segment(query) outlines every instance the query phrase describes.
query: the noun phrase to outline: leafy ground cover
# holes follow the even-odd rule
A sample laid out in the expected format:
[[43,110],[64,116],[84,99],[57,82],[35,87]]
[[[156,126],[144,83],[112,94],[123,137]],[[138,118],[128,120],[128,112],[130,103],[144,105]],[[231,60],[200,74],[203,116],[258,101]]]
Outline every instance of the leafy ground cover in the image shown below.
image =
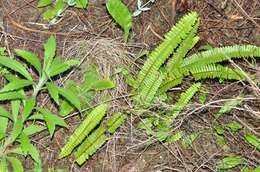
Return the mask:
[[[259,45],[259,16],[256,12],[260,5],[258,1],[240,1],[236,0],[228,1],[171,1],[163,0],[148,4],[151,10],[143,11],[133,19],[133,29],[129,36],[127,46],[123,40],[123,32],[113,21],[106,10],[104,1],[89,1],[87,10],[68,8],[55,24],[47,26],[41,15],[47,10],[37,8],[37,3],[27,1],[1,2],[1,9],[5,16],[0,23],[1,29],[1,46],[6,48],[9,56],[15,55],[14,48],[22,48],[43,56],[42,44],[52,35],[56,35],[58,46],[57,54],[61,54],[63,60],[75,59],[80,60],[84,59],[82,66],[68,77],[78,83],[83,83],[82,78],[86,69],[91,68],[90,63],[98,66],[101,80],[107,80],[111,78],[116,84],[116,90],[106,90],[94,98],[93,102],[85,107],[90,108],[103,102],[110,102],[111,113],[119,110],[127,105],[129,109],[133,108],[133,104],[128,98],[131,94],[130,89],[124,81],[124,77],[117,75],[114,69],[119,66],[128,68],[132,74],[136,75],[145,60],[140,54],[145,54],[145,50],[151,51],[162,40],[163,36],[180,17],[192,10],[199,12],[201,19],[201,26],[199,30],[200,41],[191,53],[225,45],[242,44],[248,44]],[[81,166],[76,165],[72,156],[58,161],[58,155],[70,136],[83,120],[76,112],[63,118],[70,125],[69,129],[59,129],[51,139],[47,131],[33,137],[32,141],[40,151],[44,169],[67,169],[71,171],[211,171],[224,170],[237,171],[256,170],[259,165],[259,87],[253,83],[224,81],[220,80],[208,80],[202,82],[202,86],[190,105],[184,109],[172,126],[176,132],[170,140],[174,143],[161,143],[154,137],[149,137],[144,130],[136,128],[137,121],[142,117],[135,113],[130,113],[125,123],[94,156]],[[258,79],[260,74],[259,65],[259,60],[248,59],[231,62],[232,67],[238,67],[253,75]],[[183,86],[172,89],[169,93],[171,98],[170,102],[175,102],[178,94],[190,87],[192,82],[191,78],[185,78]],[[53,106],[51,99],[44,99],[45,95],[40,95],[39,104],[50,106],[52,111],[58,111],[57,107]],[[137,10],[138,5],[136,1],[124,1],[132,12]],[[34,162],[28,158],[21,159],[26,168],[31,168]],[[166,104],[158,104],[162,109],[169,108]],[[57,83],[63,83],[61,78]]]

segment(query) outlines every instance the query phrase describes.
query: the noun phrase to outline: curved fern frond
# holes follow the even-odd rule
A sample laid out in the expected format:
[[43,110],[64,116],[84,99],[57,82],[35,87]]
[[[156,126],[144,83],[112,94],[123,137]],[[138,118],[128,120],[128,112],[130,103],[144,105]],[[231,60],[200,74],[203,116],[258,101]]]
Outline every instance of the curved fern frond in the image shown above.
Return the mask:
[[171,112],[166,116],[169,116],[171,120],[175,119],[178,115],[190,101],[199,89],[201,87],[201,83],[196,83],[194,84],[190,87],[183,93],[180,96],[180,97],[177,102],[171,110]]
[[190,71],[196,81],[199,80],[209,78],[217,78],[231,80],[241,80],[245,79],[245,76],[243,72],[239,70],[235,69],[233,69],[219,65],[214,64],[210,64],[205,66],[200,66],[190,69]]
[[93,132],[79,147],[77,151],[74,154],[74,155],[76,158],[76,162],[80,165],[81,165],[92,155],[105,143],[108,139],[104,134],[106,130],[105,127],[101,126]]
[[163,80],[164,76],[162,73],[155,71],[145,79],[143,84],[140,88],[139,95],[137,97],[139,98],[137,98],[140,103],[145,106],[149,105],[153,100]]
[[230,46],[219,48],[215,48],[210,50],[197,53],[189,57],[184,59],[182,64],[181,67],[184,68],[191,68],[199,66],[206,65],[223,61],[233,58],[237,58],[254,57],[260,57],[260,47],[259,47],[252,45],[233,45],[235,46]]
[[182,41],[180,45],[177,49],[175,53],[174,53],[172,57],[169,61],[166,66],[166,70],[169,72],[175,69],[179,68],[182,63],[183,59],[186,55],[196,44],[199,40],[199,37],[197,36],[195,36],[197,32],[199,24],[199,19],[198,21],[193,28],[187,37]]
[[137,77],[137,82],[138,86],[142,86],[144,82],[148,76],[155,73],[161,66],[166,60],[176,47],[181,43],[182,39],[185,39],[189,33],[191,31],[198,20],[198,14],[195,12],[193,12],[189,14],[184,16],[166,35],[164,40],[155,50],[151,52],[148,59],[143,66]]
[[79,145],[92,130],[98,125],[108,109],[108,105],[106,104],[102,104],[97,107],[89,114],[87,116],[77,129],[76,129],[70,137],[68,142],[66,144],[62,149],[60,154],[59,155],[59,159],[60,159],[67,156],[72,152],[75,147]]

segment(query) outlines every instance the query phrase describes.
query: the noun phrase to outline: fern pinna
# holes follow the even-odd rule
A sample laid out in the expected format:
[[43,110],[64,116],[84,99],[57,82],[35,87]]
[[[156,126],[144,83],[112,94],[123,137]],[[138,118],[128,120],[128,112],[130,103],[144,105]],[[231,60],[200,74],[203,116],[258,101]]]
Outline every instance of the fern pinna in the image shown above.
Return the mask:
[[[60,159],[65,157],[71,154],[74,149],[78,146],[79,146],[77,150],[74,154],[76,161],[79,165],[81,165],[92,155],[108,140],[108,133],[113,134],[116,130],[119,127],[124,123],[126,116],[120,113],[115,113],[108,119],[103,123],[105,124],[100,124],[101,121],[105,115],[108,110],[109,106],[106,104],[101,104],[94,109],[88,114],[87,114],[85,119],[84,120],[80,125],[73,133],[66,144],[62,149],[59,155]],[[99,127],[96,129],[94,128]]]

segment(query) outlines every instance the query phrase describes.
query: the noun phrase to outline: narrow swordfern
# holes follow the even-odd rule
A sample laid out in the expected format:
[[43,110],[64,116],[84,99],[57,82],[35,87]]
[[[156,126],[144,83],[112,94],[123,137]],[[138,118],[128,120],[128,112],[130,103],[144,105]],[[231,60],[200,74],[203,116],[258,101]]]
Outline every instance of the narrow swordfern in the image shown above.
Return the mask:
[[143,83],[147,77],[150,73],[152,74],[156,73],[153,71],[158,71],[161,66],[172,53],[175,48],[181,43],[182,39],[185,39],[190,31],[192,30],[198,19],[198,14],[194,12],[191,13],[185,16],[167,33],[163,42],[149,55],[148,59],[143,66],[137,77],[137,82],[140,87]]

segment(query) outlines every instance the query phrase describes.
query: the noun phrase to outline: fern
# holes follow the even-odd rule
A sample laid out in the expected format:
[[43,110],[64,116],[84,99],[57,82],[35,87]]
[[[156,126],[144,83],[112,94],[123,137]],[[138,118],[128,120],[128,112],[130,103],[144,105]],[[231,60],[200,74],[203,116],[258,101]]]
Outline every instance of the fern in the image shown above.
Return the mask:
[[139,91],[138,100],[142,105],[146,106],[150,104],[154,98],[155,95],[161,84],[164,77],[162,74],[156,71],[155,70],[155,74],[150,74],[144,82],[141,90]]
[[201,83],[195,83],[184,92],[180,95],[180,97],[176,103],[170,111],[171,112],[166,113],[166,114],[163,119],[158,123],[160,124],[156,126],[156,130],[155,135],[158,139],[158,140],[163,141],[165,140],[172,135],[171,124],[172,124],[174,120],[179,114],[187,105],[194,96],[201,86]]
[[101,126],[93,132],[86,140],[82,143],[74,154],[74,155],[76,158],[76,162],[80,165],[84,163],[89,157],[90,156],[94,154],[108,139],[104,134],[106,130],[106,128],[102,126]]
[[214,48],[210,50],[201,52],[195,54],[190,57],[184,59],[182,64],[181,67],[184,68],[188,69],[191,68],[198,66],[206,65],[223,61],[233,58],[237,58],[256,57],[260,57],[260,48],[256,46],[252,45],[233,45],[235,46],[230,46],[219,48]]
[[105,123],[108,127],[107,131],[111,134],[113,134],[117,129],[118,128],[123,124],[126,118],[126,116],[121,113],[115,113],[105,122],[107,123]]
[[181,73],[179,69],[176,69],[172,71],[172,72],[165,80],[161,85],[158,92],[160,93],[158,94],[162,94],[164,93],[170,89],[182,83],[182,81],[184,77],[182,73]]
[[174,70],[175,69],[179,68],[183,61],[183,59],[186,55],[196,44],[199,40],[199,36],[198,38],[196,35],[198,29],[199,23],[199,19],[198,21],[194,27],[192,29],[188,36],[182,41],[180,45],[177,49],[175,53],[174,53],[172,57],[169,61],[166,66],[166,69],[168,73]]
[[243,72],[239,70],[235,69],[228,68],[221,65],[211,64],[204,66],[193,67],[195,68],[190,69],[190,71],[193,76],[195,80],[199,80],[209,78],[216,78],[232,80],[241,80],[245,79],[245,76]]
[[98,125],[108,109],[108,105],[106,104],[102,104],[97,107],[91,112],[74,132],[70,137],[68,142],[66,144],[62,149],[60,155],[59,153],[59,158],[62,158],[67,156],[72,152],[75,147],[79,145],[92,130]]
[[190,101],[195,94],[199,89],[201,87],[201,83],[196,83],[194,84],[183,93],[180,96],[180,97],[177,102],[171,110],[171,112],[166,116],[170,116],[170,117],[172,120],[176,118],[177,116]]
[[[126,118],[126,116],[120,113],[115,113],[102,125],[99,124],[105,113],[107,111],[108,105],[104,104],[95,108],[87,117],[83,122],[75,131],[70,138],[67,144],[63,147],[61,152],[58,158],[62,158],[70,154],[75,147],[79,145],[78,149],[77,150],[74,154],[76,161],[79,165],[81,165],[92,155],[108,140],[108,136],[106,135],[112,134],[123,124]],[[99,128],[95,129],[94,128],[98,127]],[[88,137],[86,136],[89,135]]]
[[182,39],[185,39],[191,30],[192,30],[198,19],[198,15],[195,11],[183,17],[166,35],[164,40],[149,56],[148,60],[146,61],[138,75],[137,80],[138,85],[141,86],[144,82],[148,76],[155,73],[155,71],[158,71],[161,66],[166,60],[176,47],[181,43]]

